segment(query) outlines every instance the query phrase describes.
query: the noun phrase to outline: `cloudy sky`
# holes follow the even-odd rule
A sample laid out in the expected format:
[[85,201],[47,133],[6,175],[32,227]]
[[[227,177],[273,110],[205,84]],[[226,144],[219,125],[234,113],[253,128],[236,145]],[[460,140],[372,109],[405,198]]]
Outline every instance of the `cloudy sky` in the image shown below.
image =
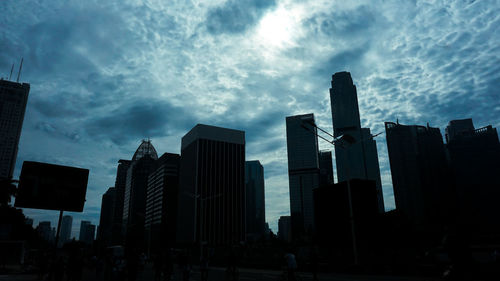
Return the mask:
[[[12,63],[18,67],[20,59],[25,57],[21,80],[32,84],[20,143],[16,172],[18,176],[23,161],[32,160],[90,168],[86,207],[83,213],[72,213],[76,232],[81,219],[88,219],[97,225],[102,194],[114,183],[118,159],[130,159],[143,138],[151,138],[159,154],[166,152],[180,153],[180,138],[198,122],[246,131],[246,154],[248,160],[259,159],[264,166],[266,177],[266,215],[272,229],[276,232],[278,216],[289,214],[289,206],[285,127],[285,116],[313,112],[320,127],[332,131],[329,90],[332,73],[350,71],[357,86],[362,125],[377,133],[383,131],[383,122],[399,120],[402,124],[427,124],[443,129],[451,119],[472,118],[477,128],[489,124],[500,128],[500,1],[268,1],[264,0],[184,1],[5,0],[0,2],[0,76],[8,77]],[[377,138],[386,209],[395,208],[384,133]],[[35,219],[56,222],[58,213],[25,209],[25,213]],[[320,143],[322,149],[332,149],[328,143]]]

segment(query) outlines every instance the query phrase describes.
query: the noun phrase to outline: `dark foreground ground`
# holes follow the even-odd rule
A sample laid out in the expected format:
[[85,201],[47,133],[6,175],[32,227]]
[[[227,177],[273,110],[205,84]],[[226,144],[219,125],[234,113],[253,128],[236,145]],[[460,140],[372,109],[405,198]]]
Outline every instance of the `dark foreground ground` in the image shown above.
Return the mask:
[[[369,281],[395,280],[410,281],[424,281],[440,280],[440,279],[425,277],[386,276],[378,275],[353,275],[329,273],[318,273],[318,279],[322,281]],[[280,271],[252,269],[244,268],[239,270],[238,281],[267,281],[288,280],[283,278],[284,272]],[[0,275],[0,281],[18,281],[39,280],[36,274],[12,274],[10,275]],[[208,281],[217,281],[232,280],[226,278],[226,273],[225,268],[211,267],[208,274]],[[154,274],[151,265],[147,265],[143,271],[138,276],[137,281],[154,281]],[[82,281],[93,281],[97,279],[94,271],[90,269],[86,269],[83,274]],[[298,272],[296,281],[308,281],[313,280],[311,273]],[[189,280],[201,280],[201,276],[197,267],[194,267],[191,272]],[[182,281],[182,273],[176,267],[171,281]]]

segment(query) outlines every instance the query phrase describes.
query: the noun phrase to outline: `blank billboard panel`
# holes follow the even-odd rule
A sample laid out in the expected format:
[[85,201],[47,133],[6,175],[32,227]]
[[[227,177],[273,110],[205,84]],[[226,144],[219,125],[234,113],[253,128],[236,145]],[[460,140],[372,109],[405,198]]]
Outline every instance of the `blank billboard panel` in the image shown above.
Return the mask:
[[24,161],[22,169],[15,203],[15,207],[41,209],[70,211],[75,212],[82,212],[84,205],[88,180],[89,170],[80,168],[28,161]]

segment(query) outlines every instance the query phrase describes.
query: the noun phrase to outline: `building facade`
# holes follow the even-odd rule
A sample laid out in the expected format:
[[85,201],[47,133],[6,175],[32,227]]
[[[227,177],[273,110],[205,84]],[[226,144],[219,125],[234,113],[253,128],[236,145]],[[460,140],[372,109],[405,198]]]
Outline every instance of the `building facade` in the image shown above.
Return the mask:
[[500,209],[498,202],[500,198],[500,145],[497,130],[490,125],[477,129],[473,125],[472,119],[451,120],[446,129],[447,150],[449,157],[456,190],[458,223],[464,229],[473,230],[475,235],[489,236],[494,235],[500,236],[500,223],[498,216]]
[[253,161],[245,161],[245,177],[246,199],[246,224],[247,238],[252,239],[257,239],[265,235],[265,197],[264,174],[264,169],[258,160]]
[[40,221],[37,227],[37,231],[42,239],[43,239],[48,242],[53,243],[55,238],[53,234],[53,233],[50,221]]
[[299,115],[286,117],[287,154],[288,158],[289,189],[290,197],[290,204],[292,224],[292,235],[294,240],[304,233],[311,233],[314,229],[314,218],[313,195],[312,190],[319,186],[319,174],[320,176],[318,141],[316,128],[314,125],[314,115],[312,114]]
[[156,162],[154,167],[148,178],[145,219],[145,227],[147,250],[149,254],[172,247],[175,242],[177,206],[179,178],[180,154],[164,153]]
[[113,222],[111,238],[111,245],[123,245],[124,241],[123,232],[123,210],[125,190],[126,185],[127,173],[128,170],[132,161],[128,160],[120,159],[118,162],[117,173],[115,181],[115,202],[113,214]]
[[287,242],[291,242],[292,240],[291,233],[291,225],[292,223],[291,216],[280,216],[278,223],[278,238],[282,240]]
[[19,142],[27,103],[30,86],[28,83],[17,83],[1,79],[0,82],[0,179],[11,179],[13,175],[16,161]]
[[113,226],[114,214],[116,199],[116,190],[114,187],[110,187],[102,196],[100,218],[98,231],[97,238],[103,245],[110,245],[112,242],[112,234]]
[[330,94],[334,135],[337,139],[347,134],[353,139],[353,143],[349,144],[335,146],[335,152],[337,176],[339,182],[351,179],[363,179],[374,180],[377,185],[377,191],[379,203],[379,212],[384,213],[384,205],[376,143],[371,134],[370,129],[361,127],[359,110],[356,86],[353,83],[351,76],[349,72],[338,72],[333,75],[331,83]]
[[83,242],[89,245],[91,245],[94,241],[95,236],[96,226],[90,223],[92,222],[89,221],[81,221],[79,237],[79,241]]
[[385,124],[389,159],[393,184],[396,208],[416,225],[424,227],[435,226],[441,226],[447,222],[453,207],[451,199],[453,195],[445,149],[440,129],[427,126],[409,125],[402,125],[398,123],[386,122]]
[[319,186],[329,185],[334,183],[333,166],[333,160],[331,151],[320,151],[319,154],[319,165],[320,169]]
[[64,215],[62,219],[60,232],[59,245],[61,246],[70,241],[71,240],[72,226],[73,219],[72,216],[68,215]]
[[237,244],[245,240],[245,133],[242,131],[200,124],[193,128],[182,138],[178,218],[177,229],[177,242],[190,244],[195,243],[213,245],[226,245]]
[[147,190],[148,178],[150,173],[153,169],[158,158],[157,153],[150,140],[143,140],[141,144],[135,152],[127,172],[124,196],[123,213],[123,231],[125,239],[125,245],[128,247],[136,247],[141,249],[145,248],[144,241],[145,234],[144,230],[146,206]]
[[378,209],[378,201],[375,181],[367,180],[354,179],[347,182],[347,181],[320,187],[314,190],[315,211],[316,235],[317,242],[322,252],[332,257],[336,264],[348,264],[353,263],[357,264],[361,263],[370,252],[372,246],[377,244],[374,233],[377,229],[376,221],[379,214]]

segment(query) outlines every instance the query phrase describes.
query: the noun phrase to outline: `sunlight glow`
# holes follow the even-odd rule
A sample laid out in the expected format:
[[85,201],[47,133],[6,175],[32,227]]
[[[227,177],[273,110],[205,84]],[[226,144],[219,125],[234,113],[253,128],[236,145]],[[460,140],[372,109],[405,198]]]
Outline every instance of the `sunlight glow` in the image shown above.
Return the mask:
[[293,43],[292,40],[294,29],[296,22],[294,15],[290,12],[284,9],[279,9],[264,16],[259,25],[257,33],[259,41],[264,44],[268,44],[274,47],[284,47]]

